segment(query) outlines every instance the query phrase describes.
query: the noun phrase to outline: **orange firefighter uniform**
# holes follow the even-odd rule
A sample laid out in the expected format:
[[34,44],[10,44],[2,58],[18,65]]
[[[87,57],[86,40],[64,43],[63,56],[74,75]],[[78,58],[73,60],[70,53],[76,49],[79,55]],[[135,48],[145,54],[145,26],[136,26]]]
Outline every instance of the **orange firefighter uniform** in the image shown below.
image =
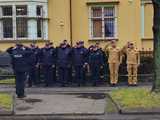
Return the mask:
[[127,56],[127,64],[128,78],[128,84],[131,85],[137,85],[137,77],[138,67],[140,63],[140,54],[138,50],[134,48],[127,48],[126,52]]
[[108,47],[108,49],[106,49],[106,52],[108,52],[108,59],[110,74],[110,84],[115,85],[117,84],[118,80],[118,76],[119,66],[121,62],[121,53],[119,48],[115,46],[116,47]]

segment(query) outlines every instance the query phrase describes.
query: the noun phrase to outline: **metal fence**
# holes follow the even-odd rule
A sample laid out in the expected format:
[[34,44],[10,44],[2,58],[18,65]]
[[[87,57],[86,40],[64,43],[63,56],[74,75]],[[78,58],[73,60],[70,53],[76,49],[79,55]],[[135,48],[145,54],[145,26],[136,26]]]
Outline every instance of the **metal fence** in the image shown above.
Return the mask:
[[[153,80],[153,69],[154,71],[153,64],[153,51],[141,51],[140,53],[141,59],[141,63],[138,70],[138,77],[139,81],[144,82],[152,82]],[[13,72],[11,68],[10,62],[10,58],[8,54],[4,53],[0,53],[0,80],[3,79],[9,78],[13,78],[14,76]],[[123,82],[123,81],[127,81],[128,76],[127,71],[126,58],[125,56],[121,65],[120,64],[119,75],[119,80]],[[102,81],[108,81],[109,83],[109,68],[108,64],[105,64],[104,68],[101,71],[101,77]],[[43,81],[43,77],[42,73],[43,73],[42,69],[38,68],[39,77],[37,77]],[[72,69],[71,74],[71,75],[74,81],[74,69]],[[90,75],[91,74],[87,73],[87,77],[85,77],[89,80],[90,79]]]

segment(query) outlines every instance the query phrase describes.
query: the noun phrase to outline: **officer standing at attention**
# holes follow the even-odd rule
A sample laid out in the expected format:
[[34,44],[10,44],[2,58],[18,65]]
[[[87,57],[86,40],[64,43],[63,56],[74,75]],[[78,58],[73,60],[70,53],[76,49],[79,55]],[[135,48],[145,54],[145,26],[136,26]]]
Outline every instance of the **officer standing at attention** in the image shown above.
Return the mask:
[[116,41],[114,40],[111,41],[111,46],[107,45],[105,48],[106,53],[108,53],[108,57],[109,55],[108,59],[110,74],[110,82],[111,86],[115,86],[117,84],[118,80],[118,76],[119,66],[122,60],[121,53],[120,49],[116,46]]
[[[102,80],[103,77],[103,81],[104,80],[108,79],[106,77],[108,76],[106,75],[107,69],[106,71],[107,67],[106,69],[106,64],[104,64],[100,71],[102,72],[100,72],[101,74],[100,75]],[[100,51],[103,56],[103,59],[104,63],[105,63],[107,59],[106,58],[105,50],[104,52],[100,46],[100,42],[99,44],[97,41],[96,46],[99,51],[99,53]]]
[[26,97],[25,94],[24,88],[25,88],[26,72],[28,72],[28,68],[27,59],[31,54],[31,52],[27,50],[26,49],[22,44],[18,43],[17,43],[15,47],[12,47],[8,49],[7,48],[7,52],[11,55],[12,61],[12,65],[16,78],[16,93],[18,98],[22,98]]
[[100,52],[98,48],[95,44],[93,47],[93,49],[90,53],[88,60],[89,65],[91,73],[91,78],[93,82],[93,86],[97,86],[98,83],[100,79],[100,71],[104,64],[103,57],[103,55],[101,51]]
[[69,46],[67,42],[63,42],[59,45],[61,46],[57,48],[57,61],[58,73],[59,81],[64,88],[68,83],[69,81],[70,73],[68,72],[72,72],[69,70],[71,69],[72,57],[72,50]]
[[139,51],[135,48],[133,43],[132,42],[128,42],[128,43],[127,47],[128,46],[126,50],[127,60],[127,64],[128,78],[128,85],[131,86],[136,86],[137,84],[137,77],[138,67],[140,64],[140,55]]
[[40,53],[38,46],[37,46],[34,44],[30,44],[29,50],[33,53],[31,55],[28,59],[29,64],[28,62],[29,66],[29,71],[28,86],[31,87],[33,86],[31,85],[37,85],[38,83],[38,74],[37,76],[38,71],[39,59],[39,51]]
[[83,41],[79,41],[76,46],[77,47],[73,48],[73,63],[75,71],[75,78],[78,83],[78,86],[85,85],[85,76],[84,78],[85,72],[84,74],[85,70],[85,66],[87,65],[86,57],[88,50],[84,47],[84,43]]
[[56,52],[54,46],[53,48],[53,43],[49,42],[48,41],[42,49],[41,47],[40,57],[41,61],[40,59],[41,63],[40,63],[41,65],[44,73],[45,85],[47,87],[51,86],[55,83],[56,79]]

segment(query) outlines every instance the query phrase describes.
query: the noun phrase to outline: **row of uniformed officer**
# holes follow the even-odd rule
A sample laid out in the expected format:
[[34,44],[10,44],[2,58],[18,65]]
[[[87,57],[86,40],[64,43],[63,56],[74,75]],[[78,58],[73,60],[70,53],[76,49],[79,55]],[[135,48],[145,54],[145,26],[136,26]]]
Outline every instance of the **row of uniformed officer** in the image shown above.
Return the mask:
[[[7,52],[11,55],[12,59],[13,68],[15,72],[16,78],[16,92],[19,97],[24,97],[24,82],[26,79],[26,72],[29,76],[28,81],[30,87],[32,84],[36,84],[39,82],[36,75],[38,66],[42,66],[44,77],[46,87],[47,86],[51,86],[57,81],[56,74],[56,70],[58,70],[58,79],[62,86],[66,86],[69,82],[71,78],[72,71],[71,70],[73,66],[75,70],[75,77],[79,86],[84,85],[85,83],[85,75],[88,70],[91,74],[91,79],[93,82],[93,84],[95,87],[100,79],[100,71],[104,66],[106,61],[105,60],[104,53],[98,44],[90,46],[88,50],[84,46],[84,42],[82,41],[77,42],[76,46],[72,49],[65,39],[58,48],[54,48],[52,43],[47,42],[43,48],[39,48],[32,43],[30,47],[26,47],[21,44],[16,44],[16,46],[8,49]],[[108,56],[108,60],[110,72],[111,85],[116,85],[118,81],[118,74],[119,66],[122,60],[122,53],[127,54],[127,60],[128,70],[129,78],[128,76],[129,85],[137,85],[137,68],[140,62],[139,57],[139,53],[134,47],[133,43],[128,44],[127,47],[121,50],[117,47],[115,41],[111,41],[111,46],[106,46],[105,50]]]

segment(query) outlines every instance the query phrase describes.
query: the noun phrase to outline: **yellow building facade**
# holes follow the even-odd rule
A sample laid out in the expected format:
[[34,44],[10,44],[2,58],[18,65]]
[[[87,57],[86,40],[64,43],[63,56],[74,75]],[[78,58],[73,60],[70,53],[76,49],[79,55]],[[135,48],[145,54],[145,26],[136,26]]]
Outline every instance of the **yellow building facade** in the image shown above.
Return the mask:
[[18,41],[23,43],[27,45],[33,42],[37,43],[39,46],[43,46],[44,43],[49,40],[53,42],[56,47],[65,39],[69,41],[71,45],[75,45],[76,42],[80,40],[84,40],[87,47],[92,44],[99,42],[103,48],[110,40],[114,39],[118,41],[118,46],[122,47],[129,41],[133,41],[140,50],[144,49],[146,50],[153,49],[153,38],[152,27],[153,11],[152,4],[151,0],[0,0],[0,50],[4,50]]

